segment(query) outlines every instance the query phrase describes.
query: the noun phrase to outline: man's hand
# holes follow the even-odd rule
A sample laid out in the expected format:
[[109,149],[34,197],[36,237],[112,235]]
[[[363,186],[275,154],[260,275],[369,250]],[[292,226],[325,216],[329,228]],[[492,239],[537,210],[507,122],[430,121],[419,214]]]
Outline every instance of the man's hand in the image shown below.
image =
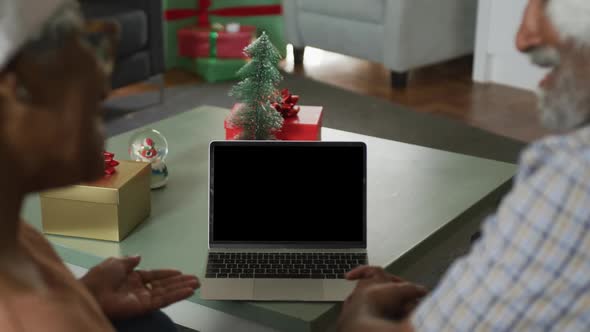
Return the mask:
[[362,266],[346,274],[347,280],[358,280],[357,287],[345,302],[343,308],[339,322],[339,331],[345,332],[372,330],[405,331],[411,328],[407,318],[417,305],[419,299],[426,295],[427,291],[424,287],[405,282],[400,278],[386,273],[382,268],[376,267]]
[[200,284],[195,276],[184,275],[180,272],[175,270],[154,270],[150,271],[134,270],[140,262],[140,256],[123,258],[110,258],[89,271],[81,280],[95,297],[106,315],[112,319],[130,318],[142,315],[164,307],[192,296]]
[[[347,280],[358,280],[357,286],[349,298],[349,300],[358,293],[362,294],[376,292],[369,299],[372,305],[384,313],[388,318],[399,319],[403,319],[413,311],[418,304],[418,300],[425,296],[427,292],[425,288],[419,285],[409,283],[398,277],[387,273],[382,267],[362,266],[353,270],[346,274]],[[389,292],[396,296],[393,298],[388,298]],[[379,293],[383,292],[384,296]]]

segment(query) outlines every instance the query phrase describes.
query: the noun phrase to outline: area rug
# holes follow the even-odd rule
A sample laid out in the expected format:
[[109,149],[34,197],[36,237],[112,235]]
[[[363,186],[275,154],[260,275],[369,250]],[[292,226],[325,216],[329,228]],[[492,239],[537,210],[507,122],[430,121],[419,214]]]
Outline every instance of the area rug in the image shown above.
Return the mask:
[[[324,126],[331,128],[413,144],[507,162],[516,162],[524,143],[512,139],[499,136],[477,128],[467,126],[459,122],[440,116],[415,112],[385,100],[360,95],[295,75],[285,75],[285,80],[282,85],[289,88],[301,96],[301,104],[324,106]],[[220,84],[204,84],[185,86],[166,89],[163,103],[159,103],[159,93],[146,93],[112,100],[107,103],[108,112],[106,118],[108,136],[115,135],[203,105],[209,105],[230,108],[235,101],[227,94],[233,83]]]

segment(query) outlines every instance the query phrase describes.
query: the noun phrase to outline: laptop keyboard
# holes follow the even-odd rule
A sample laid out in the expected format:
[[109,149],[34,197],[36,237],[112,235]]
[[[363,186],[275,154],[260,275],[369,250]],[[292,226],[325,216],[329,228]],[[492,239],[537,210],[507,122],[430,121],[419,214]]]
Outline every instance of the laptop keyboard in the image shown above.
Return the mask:
[[357,253],[209,253],[206,278],[245,278],[268,279],[282,278],[295,279],[343,279],[346,273],[358,266],[367,264],[367,254]]

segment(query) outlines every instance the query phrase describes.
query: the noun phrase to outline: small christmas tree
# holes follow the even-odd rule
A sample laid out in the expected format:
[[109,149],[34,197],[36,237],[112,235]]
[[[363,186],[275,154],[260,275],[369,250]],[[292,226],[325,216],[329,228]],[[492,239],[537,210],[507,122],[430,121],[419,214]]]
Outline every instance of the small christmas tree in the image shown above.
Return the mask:
[[261,36],[245,49],[245,53],[253,60],[241,68],[237,75],[243,80],[235,85],[229,94],[234,97],[243,105],[230,117],[230,124],[243,130],[237,139],[248,140],[264,140],[275,139],[274,133],[283,127],[283,117],[272,105],[280,96],[278,85],[282,78],[277,66],[282,57],[271,42],[268,36],[263,32]]

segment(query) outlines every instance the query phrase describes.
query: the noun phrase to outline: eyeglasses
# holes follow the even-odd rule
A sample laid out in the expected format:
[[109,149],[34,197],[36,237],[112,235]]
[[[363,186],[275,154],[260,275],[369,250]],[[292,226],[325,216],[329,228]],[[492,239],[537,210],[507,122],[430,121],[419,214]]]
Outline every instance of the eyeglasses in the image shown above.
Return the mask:
[[119,42],[120,29],[118,24],[110,21],[98,21],[90,21],[86,23],[81,34],[81,39],[84,44],[92,49],[102,69],[109,75],[113,72],[115,63],[117,47]]

